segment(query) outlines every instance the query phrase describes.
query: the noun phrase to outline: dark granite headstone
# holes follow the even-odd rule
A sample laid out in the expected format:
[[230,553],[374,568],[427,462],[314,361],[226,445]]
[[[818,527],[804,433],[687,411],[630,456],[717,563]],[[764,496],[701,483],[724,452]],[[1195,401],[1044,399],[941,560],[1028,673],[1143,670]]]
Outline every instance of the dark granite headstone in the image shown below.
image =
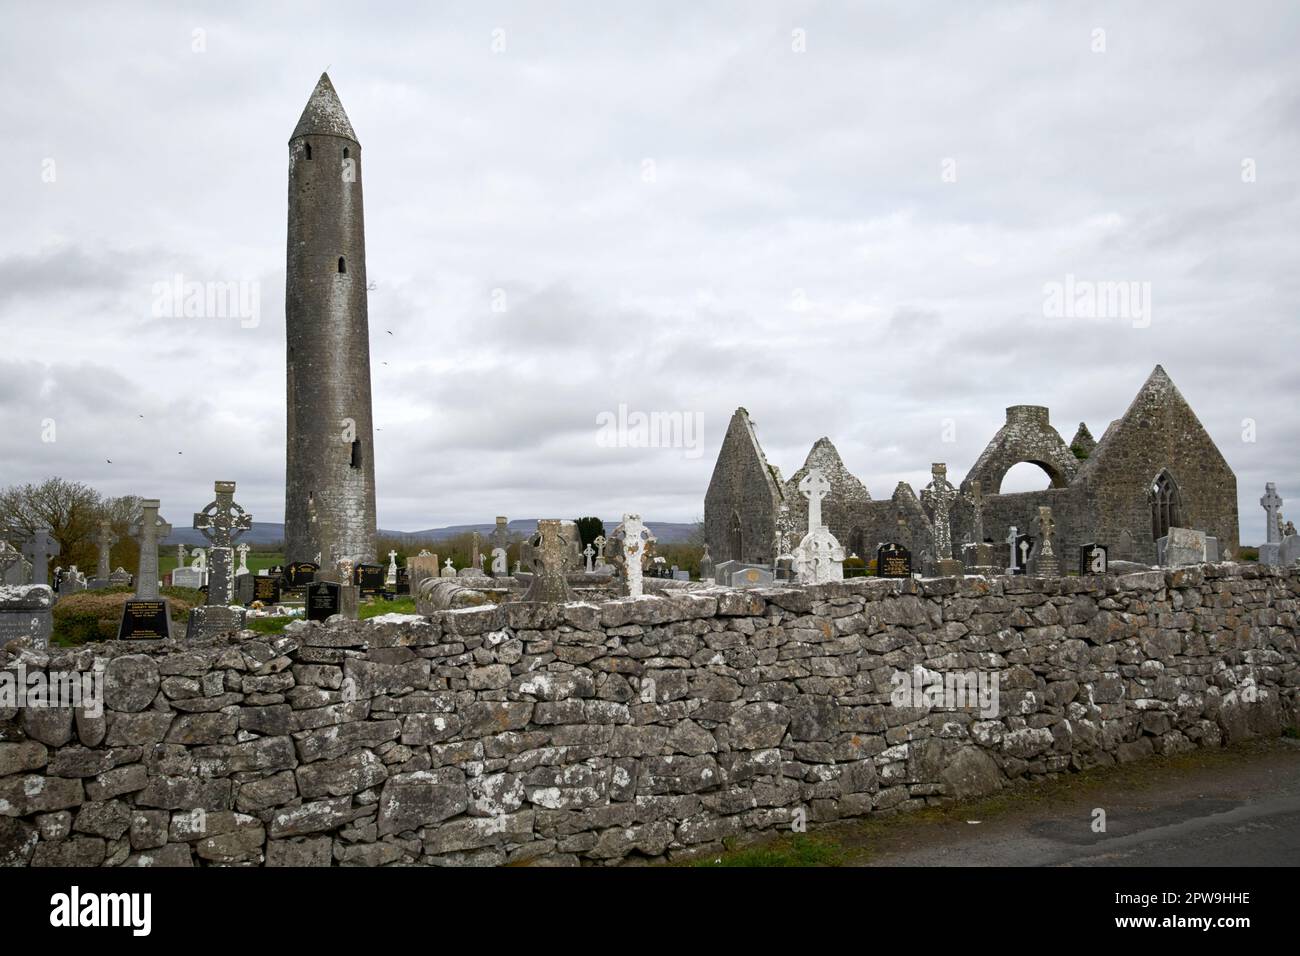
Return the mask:
[[395,590],[395,594],[400,595],[408,595],[411,593],[409,575],[406,567],[404,566],[398,568]]
[[1016,538],[1014,553],[1014,563],[1009,570],[1013,575],[1022,575],[1027,573],[1029,558],[1033,551],[1034,541],[1029,535],[1020,534]]
[[264,604],[277,604],[280,600],[280,577],[271,575],[251,575],[253,584],[253,600],[262,602]]
[[877,576],[884,578],[909,578],[913,576],[913,567],[911,551],[899,544],[890,543],[881,546],[877,552]]
[[384,589],[386,574],[385,570],[382,566],[375,564],[357,564],[353,572],[355,585],[359,588],[362,596],[375,595],[381,593]]
[[159,639],[166,639],[171,636],[169,611],[167,599],[158,598],[153,600],[133,599],[126,602],[118,636],[118,640]]
[[1081,547],[1080,552],[1079,574],[1083,576],[1094,574],[1104,574],[1108,572],[1108,547],[1094,544],[1088,544]]
[[313,582],[319,569],[319,565],[309,562],[294,562],[289,565],[285,572],[286,585],[291,588],[305,587]]
[[306,608],[307,620],[312,621],[324,621],[341,611],[341,586],[335,583],[322,581],[309,584],[307,590]]

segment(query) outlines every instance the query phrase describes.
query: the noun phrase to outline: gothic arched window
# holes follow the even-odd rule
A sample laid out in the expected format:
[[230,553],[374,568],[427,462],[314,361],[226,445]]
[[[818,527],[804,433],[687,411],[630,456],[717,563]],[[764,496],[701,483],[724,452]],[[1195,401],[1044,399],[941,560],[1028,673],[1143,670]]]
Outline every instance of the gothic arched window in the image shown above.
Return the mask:
[[1163,470],[1156,477],[1150,489],[1150,500],[1152,515],[1152,526],[1153,540],[1158,540],[1167,535],[1170,527],[1184,527],[1181,511],[1181,497],[1174,479],[1167,470]]

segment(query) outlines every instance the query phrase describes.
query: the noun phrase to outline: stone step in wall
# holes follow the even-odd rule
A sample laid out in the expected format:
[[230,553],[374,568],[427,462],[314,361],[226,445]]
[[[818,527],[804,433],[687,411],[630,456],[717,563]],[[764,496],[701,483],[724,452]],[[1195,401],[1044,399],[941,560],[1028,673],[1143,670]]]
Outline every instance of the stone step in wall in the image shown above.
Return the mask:
[[[634,856],[658,859],[717,846],[722,839],[787,827],[800,815],[815,823],[984,794],[1017,780],[1279,733],[1297,721],[1296,611],[1300,572],[1241,564],[1079,579],[858,580],[803,589],[702,591],[591,604],[501,606],[334,624],[295,624],[285,636],[197,643],[113,644],[4,657],[0,667],[25,677],[104,666],[103,711],[0,707],[0,863],[42,865],[205,865],[612,863]],[[972,676],[997,693],[944,709],[902,694],[919,675]]]

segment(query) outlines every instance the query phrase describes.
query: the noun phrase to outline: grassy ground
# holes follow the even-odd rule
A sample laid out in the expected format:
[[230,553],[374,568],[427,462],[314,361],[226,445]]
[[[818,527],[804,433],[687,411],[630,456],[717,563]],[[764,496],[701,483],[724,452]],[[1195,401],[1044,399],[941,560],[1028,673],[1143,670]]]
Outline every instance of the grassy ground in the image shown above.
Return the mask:
[[[260,570],[267,569],[277,565],[284,565],[283,553],[250,551],[247,557],[247,565],[251,572],[255,574]],[[159,556],[159,573],[162,578],[177,567],[177,552],[174,546],[160,549]],[[187,566],[192,562],[192,552],[187,547]],[[238,552],[234,556],[234,567],[238,568]]]
[[[786,833],[753,842],[726,841],[727,849],[684,861],[685,865],[728,867],[826,867],[867,865],[884,852],[930,837],[939,828],[976,821],[987,823],[1032,809],[1044,810],[1085,797],[1101,798],[1105,793],[1141,791],[1160,787],[1181,776],[1198,772],[1224,773],[1289,745],[1276,740],[1252,740],[1230,748],[1197,751],[1179,756],[1154,758],[1114,767],[1103,767],[1032,782],[1017,783],[989,797],[889,815],[826,825],[805,833]],[[1283,736],[1294,740],[1300,732],[1290,727]]]
[[[366,619],[387,614],[413,614],[417,613],[414,599],[404,597],[389,602],[378,598],[367,601],[359,606],[358,613],[360,619]],[[289,623],[302,618],[277,617],[248,618],[247,627],[260,633],[271,634],[282,633]]]

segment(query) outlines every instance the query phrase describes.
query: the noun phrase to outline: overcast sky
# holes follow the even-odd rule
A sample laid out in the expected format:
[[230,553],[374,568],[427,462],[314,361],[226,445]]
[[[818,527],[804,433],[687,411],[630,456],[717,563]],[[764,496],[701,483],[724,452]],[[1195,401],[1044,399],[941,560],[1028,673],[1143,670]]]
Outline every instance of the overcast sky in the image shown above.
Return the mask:
[[[238,500],[259,520],[282,520],[284,467],[284,280],[288,138],[322,70],[328,69],[363,146],[379,526],[407,530],[508,517],[642,514],[652,522],[696,519],[730,413],[747,406],[770,460],[789,476],[824,434],[877,498],[905,479],[919,491],[937,460],[959,481],[1013,404],[1046,404],[1067,442],[1081,420],[1099,437],[1161,362],[1238,473],[1243,542],[1262,537],[1262,484],[1273,479],[1300,519],[1300,241],[1300,30],[1295,3],[936,4],[700,3],[339,4],[46,5],[0,3],[0,209],[0,485],[61,474],[111,493],[161,497],[165,517],[182,524],[211,498],[213,479],[236,479]],[[257,290],[258,318],[156,316],[155,284],[178,277]],[[1149,315],[1052,316],[1044,287],[1074,281],[1150,283]],[[609,447],[597,422],[624,404],[629,412],[685,413],[702,428],[694,448]],[[1007,489],[1047,486],[1015,475]]]

